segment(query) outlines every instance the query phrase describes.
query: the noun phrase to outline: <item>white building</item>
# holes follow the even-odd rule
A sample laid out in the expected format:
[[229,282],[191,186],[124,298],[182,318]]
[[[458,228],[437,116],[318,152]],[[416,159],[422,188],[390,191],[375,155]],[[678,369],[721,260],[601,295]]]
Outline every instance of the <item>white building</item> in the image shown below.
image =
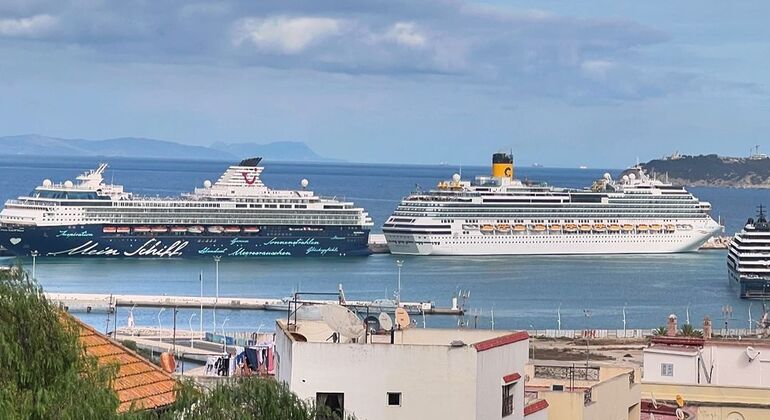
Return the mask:
[[525,407],[524,390],[524,369],[527,362],[529,337],[526,332],[455,329],[425,329],[415,328],[371,336],[366,343],[354,343],[343,338],[338,344],[331,339],[333,332],[324,322],[300,320],[298,324],[287,325],[286,321],[278,320],[276,331],[276,378],[285,383],[300,397],[354,414],[360,419],[375,420],[398,419],[486,420],[503,419],[524,419],[527,410],[527,420],[546,419],[548,403],[534,400]]

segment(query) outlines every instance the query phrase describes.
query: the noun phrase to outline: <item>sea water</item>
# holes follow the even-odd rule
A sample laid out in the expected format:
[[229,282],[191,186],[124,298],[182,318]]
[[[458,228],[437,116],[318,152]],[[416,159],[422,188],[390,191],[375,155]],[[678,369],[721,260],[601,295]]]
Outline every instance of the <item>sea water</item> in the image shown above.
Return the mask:
[[[726,278],[725,252],[720,250],[670,255],[590,256],[403,257],[401,299],[411,301],[433,301],[437,306],[448,307],[459,290],[470,290],[465,322],[489,329],[492,323],[499,329],[531,328],[556,329],[560,315],[562,329],[622,328],[625,309],[627,328],[650,328],[664,324],[669,313],[677,314],[682,324],[688,316],[696,326],[709,314],[717,325],[723,325],[722,306],[729,304],[734,308],[729,327],[748,328],[749,302],[740,300]],[[396,258],[387,254],[363,257],[314,259],[226,259],[219,263],[219,296],[282,298],[296,291],[335,292],[341,283],[348,299],[393,298],[397,282]],[[465,178],[488,173],[488,168],[420,165],[372,165],[341,163],[287,163],[266,161],[262,180],[272,188],[297,188],[304,177],[317,194],[353,201],[367,210],[374,219],[376,233],[402,197],[418,188],[427,189],[461,171]],[[190,295],[215,294],[215,268],[213,260],[133,260],[37,258],[36,276],[46,291],[117,294]],[[202,185],[205,179],[215,181],[230,162],[82,158],[0,157],[0,196],[3,200],[26,194],[47,178],[57,181],[71,180],[103,159],[111,163],[104,180],[125,186],[126,191],[153,196],[174,196]],[[721,216],[728,234],[739,230],[758,204],[768,204],[765,190],[714,188],[690,188],[698,198],[712,203],[714,218]],[[605,169],[517,168],[517,177],[568,187],[584,187],[607,171],[615,177],[622,171]],[[280,312],[238,311],[217,310],[217,330],[273,330],[275,318],[286,316]],[[172,327],[172,311],[136,308],[133,312],[137,325]],[[101,330],[127,325],[128,308],[121,308],[114,319],[103,313],[77,314]],[[198,310],[186,310],[177,313],[177,328],[198,330],[201,318]],[[444,316],[415,316],[417,324],[438,327],[456,326],[459,318]],[[212,310],[203,311],[204,329],[214,330]],[[761,317],[762,303],[752,304],[752,319]]]

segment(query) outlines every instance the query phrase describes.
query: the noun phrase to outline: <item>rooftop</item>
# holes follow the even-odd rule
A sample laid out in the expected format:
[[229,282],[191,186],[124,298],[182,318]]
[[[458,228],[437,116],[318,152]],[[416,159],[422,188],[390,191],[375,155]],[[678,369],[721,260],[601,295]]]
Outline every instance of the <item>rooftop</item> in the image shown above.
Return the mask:
[[[483,351],[500,346],[528,339],[529,335],[524,331],[519,332],[500,330],[458,329],[412,328],[397,330],[394,334],[394,345],[418,345],[451,347],[453,342],[457,345],[473,345],[479,351]],[[276,325],[294,341],[304,341],[316,343],[332,343],[331,335],[335,332],[322,321],[313,321],[303,320],[288,326],[285,320],[278,320]],[[373,335],[368,339],[373,343],[390,343],[390,333]],[[340,343],[351,342],[347,338],[341,337]]]
[[100,365],[106,365],[117,364],[119,369],[112,386],[120,401],[118,412],[128,411],[133,405],[135,409],[153,410],[165,407],[175,402],[175,392],[176,381],[173,377],[151,362],[143,358],[121,344],[110,339],[97,331],[92,327],[75,318],[70,317],[79,326],[79,338],[84,347],[87,354],[95,357]]

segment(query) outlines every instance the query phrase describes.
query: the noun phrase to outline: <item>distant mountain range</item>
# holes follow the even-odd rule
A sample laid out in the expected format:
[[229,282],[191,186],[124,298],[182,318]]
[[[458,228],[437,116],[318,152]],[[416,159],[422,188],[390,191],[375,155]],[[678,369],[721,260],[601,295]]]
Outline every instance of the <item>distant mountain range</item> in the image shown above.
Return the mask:
[[269,160],[292,161],[329,161],[334,160],[320,156],[302,142],[281,141],[264,144],[215,142],[209,147],[187,145],[170,141],[144,138],[127,137],[98,140],[66,139],[33,134],[0,137],[0,154],[9,155],[80,156],[116,156],[134,158],[165,158],[239,161],[244,158],[259,156]]
[[667,176],[670,182],[678,185],[753,188],[770,188],[770,158],[764,155],[756,155],[749,158],[737,157],[725,157],[711,154],[698,156],[676,155],[669,158],[652,160],[641,165],[649,175],[655,173],[658,178]]

